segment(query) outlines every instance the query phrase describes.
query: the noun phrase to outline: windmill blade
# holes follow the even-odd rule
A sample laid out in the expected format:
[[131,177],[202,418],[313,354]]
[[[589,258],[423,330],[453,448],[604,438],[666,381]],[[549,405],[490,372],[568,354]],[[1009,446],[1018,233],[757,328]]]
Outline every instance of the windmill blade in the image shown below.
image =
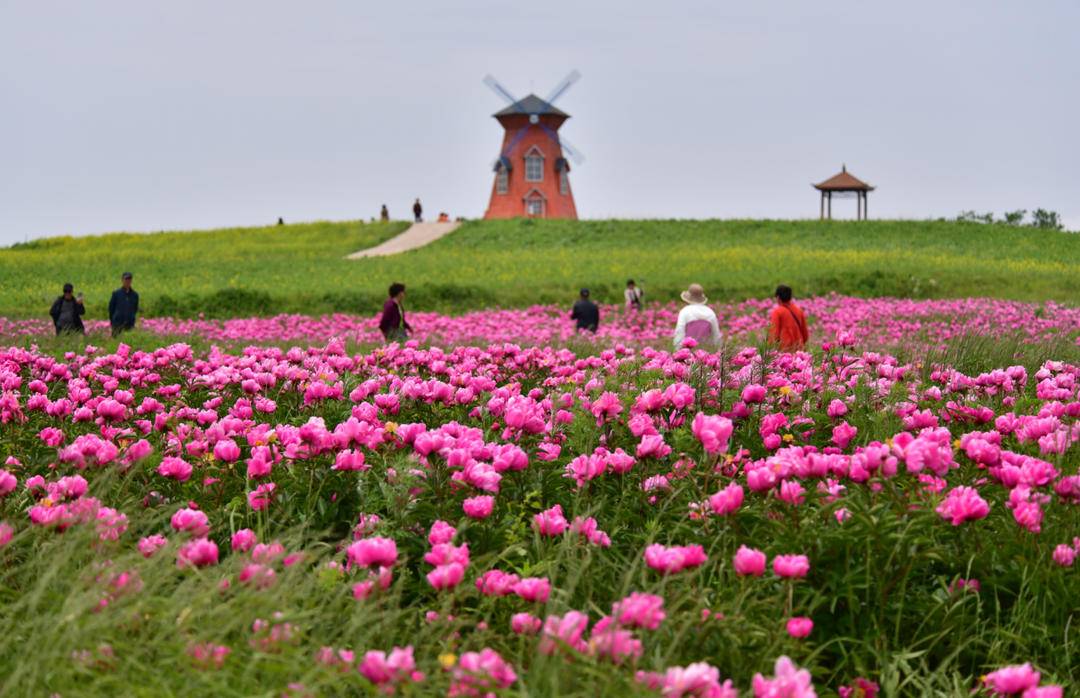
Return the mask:
[[487,86],[494,92],[511,105],[515,104],[519,101],[489,73],[483,79],[483,83]]
[[517,144],[521,141],[524,136],[526,131],[531,128],[531,124],[529,124],[519,130],[507,145],[501,154],[501,157],[509,157],[510,153],[512,153]]
[[581,78],[581,73],[575,69],[565,77],[549,95],[546,100],[547,104],[551,105],[574,84]]
[[575,164],[580,165],[585,161],[585,156],[577,149],[571,145],[561,136],[555,131],[549,127],[543,124],[538,124],[552,140],[559,145],[566,154]]

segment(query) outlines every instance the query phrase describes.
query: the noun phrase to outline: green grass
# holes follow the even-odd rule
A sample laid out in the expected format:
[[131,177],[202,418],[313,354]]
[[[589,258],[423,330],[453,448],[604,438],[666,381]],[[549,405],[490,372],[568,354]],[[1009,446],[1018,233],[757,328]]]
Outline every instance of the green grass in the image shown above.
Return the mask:
[[409,283],[412,308],[448,311],[569,301],[580,287],[589,286],[600,300],[619,301],[626,278],[634,277],[645,286],[651,300],[674,299],[690,280],[703,283],[714,300],[767,296],[779,281],[791,284],[801,296],[832,292],[864,296],[939,297],[984,296],[1034,301],[1051,299],[1070,304],[1080,303],[1080,235],[1003,226],[923,221],[820,222],[816,221],[507,221],[474,221],[430,246],[392,257],[350,261],[345,254],[375,244],[401,231],[406,224],[323,223],[201,232],[47,239],[0,250],[0,314],[11,316],[43,315],[64,281],[70,280],[87,292],[89,317],[103,317],[107,295],[123,270],[133,270],[147,315],[224,316],[293,312],[375,312],[391,280]]

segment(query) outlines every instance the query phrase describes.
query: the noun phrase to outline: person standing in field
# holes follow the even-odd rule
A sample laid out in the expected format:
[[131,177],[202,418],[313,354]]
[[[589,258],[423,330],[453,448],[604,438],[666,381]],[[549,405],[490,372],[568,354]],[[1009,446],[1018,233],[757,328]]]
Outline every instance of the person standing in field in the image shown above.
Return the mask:
[[73,285],[69,283],[64,283],[62,295],[55,300],[50,310],[50,315],[53,319],[57,336],[66,333],[72,333],[85,334],[85,329],[81,317],[85,312],[82,292],[76,297],[73,293]]
[[636,285],[634,280],[632,279],[627,281],[626,289],[624,291],[625,304],[627,310],[641,310],[643,302],[644,291]]
[[687,338],[694,339],[699,345],[708,341],[714,346],[719,344],[721,340],[717,317],[714,311],[706,305],[707,299],[701,285],[695,283],[689,285],[688,289],[681,293],[680,297],[686,304],[679,312],[673,340],[676,349],[682,348],[684,342]]
[[112,337],[118,337],[123,331],[134,329],[139,305],[139,294],[131,288],[132,276],[131,272],[124,272],[122,276],[121,287],[113,292],[109,302],[108,309]]
[[793,291],[788,285],[780,285],[776,288],[775,295],[778,304],[770,311],[770,323],[768,338],[770,344],[777,345],[782,351],[789,352],[799,351],[804,349],[809,339],[809,332],[804,313],[793,301]]
[[386,204],[382,204],[380,212],[380,220],[383,222],[389,222],[390,218],[387,205]]
[[396,282],[390,285],[388,293],[389,297],[384,304],[381,317],[379,323],[379,327],[386,341],[403,341],[408,338],[408,334],[412,329],[405,319],[404,302],[406,288],[404,284]]
[[579,300],[575,302],[571,314],[571,319],[576,321],[576,328],[579,332],[583,330],[595,333],[597,331],[600,318],[599,308],[590,298],[590,291],[586,288],[582,288],[579,294]]
[[414,215],[414,221],[417,223],[422,222],[422,213],[423,209],[419,198],[416,198],[412,208]]

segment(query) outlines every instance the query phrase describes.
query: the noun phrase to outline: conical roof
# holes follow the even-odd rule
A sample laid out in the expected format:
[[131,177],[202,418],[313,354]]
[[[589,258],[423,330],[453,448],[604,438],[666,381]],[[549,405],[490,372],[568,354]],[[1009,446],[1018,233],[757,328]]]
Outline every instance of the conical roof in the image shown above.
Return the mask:
[[846,165],[844,165],[841,172],[826,180],[820,183],[812,185],[817,189],[824,191],[871,191],[876,188],[868,184],[855,177],[846,171]]
[[511,116],[521,114],[526,114],[549,115],[560,116],[569,118],[569,115],[545,101],[534,94],[530,94],[493,115],[495,117]]

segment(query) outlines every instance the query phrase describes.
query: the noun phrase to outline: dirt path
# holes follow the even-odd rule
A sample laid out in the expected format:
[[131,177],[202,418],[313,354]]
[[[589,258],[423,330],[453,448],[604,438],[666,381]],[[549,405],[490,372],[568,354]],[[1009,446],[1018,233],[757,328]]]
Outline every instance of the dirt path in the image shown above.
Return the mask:
[[415,223],[402,233],[374,247],[358,251],[347,256],[348,259],[357,259],[369,257],[384,256],[396,254],[424,246],[452,232],[460,226],[460,222],[424,222]]

